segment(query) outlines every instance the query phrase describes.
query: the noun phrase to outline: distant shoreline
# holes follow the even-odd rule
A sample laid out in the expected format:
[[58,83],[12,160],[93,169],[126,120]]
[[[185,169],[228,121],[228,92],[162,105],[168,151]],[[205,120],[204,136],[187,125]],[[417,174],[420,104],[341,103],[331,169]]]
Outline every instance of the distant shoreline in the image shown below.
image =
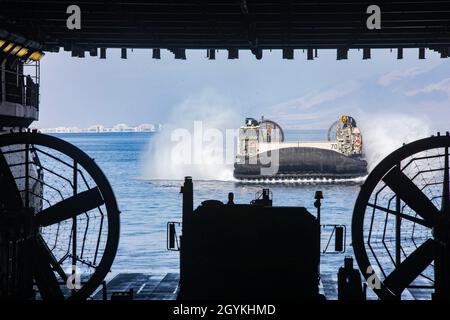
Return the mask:
[[49,131],[37,129],[40,133],[51,134],[94,134],[113,133],[156,133],[160,131],[158,131],[111,131],[75,131],[71,132],[65,131]]

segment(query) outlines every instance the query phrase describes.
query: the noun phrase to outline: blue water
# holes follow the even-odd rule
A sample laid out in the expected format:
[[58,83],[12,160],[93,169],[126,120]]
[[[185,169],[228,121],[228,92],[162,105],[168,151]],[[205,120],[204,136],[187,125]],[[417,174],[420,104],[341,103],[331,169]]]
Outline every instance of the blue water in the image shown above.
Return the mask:
[[[179,272],[178,252],[166,251],[166,225],[168,221],[181,221],[181,197],[179,193],[183,177],[178,180],[165,181],[161,180],[155,181],[143,179],[141,173],[142,160],[155,133],[79,133],[75,134],[58,134],[57,136],[77,146],[94,158],[109,180],[115,193],[121,212],[121,232],[119,249],[112,270],[114,272]],[[194,194],[195,206],[207,199],[215,199],[226,201],[228,192],[234,192],[236,203],[247,203],[254,199],[255,193],[265,187],[269,187],[273,192],[274,205],[283,205],[304,206],[313,214],[316,210],[313,205],[315,190],[322,190],[325,197],[322,208],[322,223],[331,224],[343,224],[347,226],[347,243],[350,243],[350,225],[353,206],[359,190],[358,183],[322,184],[299,183],[267,184],[262,183],[244,184],[232,181],[196,181],[194,176]],[[322,258],[321,271],[335,273],[345,258],[342,254],[327,255]],[[325,138],[326,131],[306,131],[302,132],[286,132],[287,140],[316,140]],[[147,167],[152,163],[145,163]],[[347,253],[351,253],[349,246]]]

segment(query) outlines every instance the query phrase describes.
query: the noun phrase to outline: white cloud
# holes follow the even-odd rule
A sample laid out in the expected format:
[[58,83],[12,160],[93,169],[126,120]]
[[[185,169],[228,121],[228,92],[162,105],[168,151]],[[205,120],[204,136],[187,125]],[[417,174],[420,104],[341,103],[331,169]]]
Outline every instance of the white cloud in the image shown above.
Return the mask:
[[337,86],[320,91],[311,91],[298,98],[283,102],[268,108],[266,115],[278,122],[286,129],[322,129],[326,128],[341,115],[354,109],[348,106],[343,107],[339,104],[322,106],[323,104],[335,101],[349,95],[358,89],[361,85],[354,81],[350,81]]
[[428,72],[435,68],[438,64],[431,63],[421,66],[417,66],[406,69],[398,69],[385,74],[378,79],[378,84],[383,86],[387,86],[393,83],[393,82],[405,79],[412,79],[421,74],[427,73]]
[[354,82],[349,82],[344,85],[340,85],[326,90],[320,91],[316,91],[308,93],[298,98],[287,101],[268,108],[275,113],[286,114],[286,113],[295,112],[305,111],[322,104],[326,102],[329,102],[345,96],[351,93],[357,89],[360,86]]
[[439,92],[444,92],[450,95],[450,78],[446,78],[436,83],[429,84],[419,89],[409,91],[404,94],[407,96],[415,96],[422,93],[426,93],[425,94],[434,92],[438,91]]

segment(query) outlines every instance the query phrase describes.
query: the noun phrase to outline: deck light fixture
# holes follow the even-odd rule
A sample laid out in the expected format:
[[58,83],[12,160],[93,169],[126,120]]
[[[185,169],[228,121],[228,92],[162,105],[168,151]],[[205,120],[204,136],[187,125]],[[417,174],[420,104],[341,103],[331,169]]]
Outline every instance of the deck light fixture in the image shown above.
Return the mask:
[[16,56],[20,58],[24,57],[29,51],[27,48],[21,48],[21,49],[17,51]]
[[8,54],[14,49],[15,45],[12,43],[8,43],[5,45],[3,45],[3,52]]
[[35,51],[30,55],[29,59],[34,60],[32,61],[37,61],[41,60],[44,56],[45,54],[43,52],[39,51]]
[[39,61],[44,55],[44,53],[38,50],[33,49],[16,44],[7,40],[0,39],[0,51],[1,51],[6,55],[10,55],[26,60],[31,59],[29,60]]
[[25,48],[19,48],[15,54],[17,57],[22,58],[29,52],[29,49]]

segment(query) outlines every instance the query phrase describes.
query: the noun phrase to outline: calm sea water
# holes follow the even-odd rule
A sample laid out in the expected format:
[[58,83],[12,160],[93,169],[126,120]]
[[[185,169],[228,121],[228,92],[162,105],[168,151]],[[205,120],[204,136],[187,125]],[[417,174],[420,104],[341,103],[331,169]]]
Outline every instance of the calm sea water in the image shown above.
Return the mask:
[[[148,149],[148,145],[155,136],[155,133],[80,133],[78,134],[60,134],[56,135],[80,148],[93,158],[105,173],[113,188],[121,211],[121,232],[119,249],[113,267],[113,272],[153,272],[162,273],[179,271],[178,253],[166,251],[166,225],[168,221],[181,221],[181,196],[179,192],[183,177],[178,180],[145,180],[141,174],[142,159]],[[228,192],[234,192],[236,203],[248,203],[255,197],[255,193],[265,187],[269,187],[273,193],[274,206],[305,206],[312,214],[316,212],[313,205],[315,190],[322,190],[325,197],[322,208],[322,223],[331,224],[343,224],[347,226],[347,243],[350,243],[350,229],[353,206],[359,190],[359,183],[322,183],[318,184],[285,182],[281,184],[259,183],[245,184],[233,181],[196,181],[194,175],[194,200],[196,205],[207,199],[215,199],[226,201]],[[344,255],[323,255],[321,268],[323,272],[335,274],[343,262]],[[326,132],[304,131],[304,132],[287,132],[287,140],[315,140],[324,138]],[[351,249],[348,245],[346,255],[351,253]],[[143,165],[152,165],[150,162]]]

